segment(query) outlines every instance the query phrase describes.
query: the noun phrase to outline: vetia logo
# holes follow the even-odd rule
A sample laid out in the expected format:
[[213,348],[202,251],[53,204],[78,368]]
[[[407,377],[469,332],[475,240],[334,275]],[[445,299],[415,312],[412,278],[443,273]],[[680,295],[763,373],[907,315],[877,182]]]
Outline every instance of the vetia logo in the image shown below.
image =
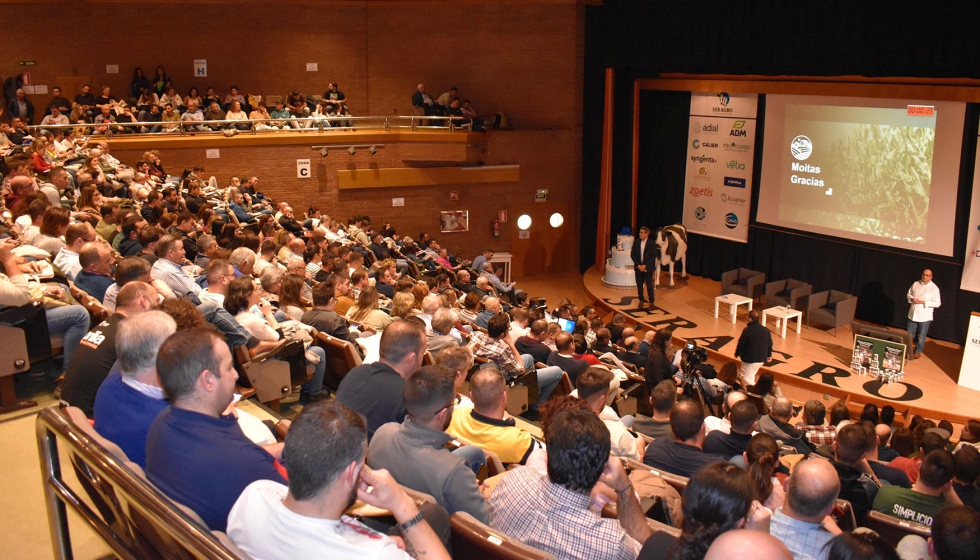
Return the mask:
[[700,147],[711,148],[717,148],[719,144],[708,142],[701,142],[697,139],[695,139],[692,144],[694,149],[699,149]]
[[734,229],[738,224],[738,216],[734,213],[728,213],[725,217],[725,224],[728,229]]
[[706,196],[704,197],[713,197],[713,192],[711,188],[705,188],[691,187],[688,193],[694,197]]
[[746,137],[748,132],[744,129],[745,121],[739,120],[733,123],[732,129],[730,132],[730,136],[737,137]]
[[732,177],[725,176],[724,179],[724,186],[729,187],[742,188],[746,188],[746,179],[742,178]]
[[714,158],[703,154],[699,156],[695,155],[690,157],[691,161],[697,163],[716,163],[717,160]]
[[744,163],[741,163],[736,160],[732,160],[725,165],[730,169],[745,170],[746,167]]

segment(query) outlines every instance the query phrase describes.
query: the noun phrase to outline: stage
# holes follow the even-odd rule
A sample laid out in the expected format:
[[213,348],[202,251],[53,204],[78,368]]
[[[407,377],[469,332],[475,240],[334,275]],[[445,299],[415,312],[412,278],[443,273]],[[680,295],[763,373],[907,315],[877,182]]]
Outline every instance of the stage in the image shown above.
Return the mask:
[[[762,369],[772,370],[785,395],[797,401],[819,398],[829,408],[842,398],[852,411],[859,411],[866,403],[891,404],[905,419],[916,413],[936,420],[944,418],[961,425],[967,420],[980,417],[980,391],[960,387],[953,381],[959,370],[963,349],[956,344],[928,339],[922,358],[906,363],[904,381],[885,386],[867,376],[860,376],[849,372],[853,335],[848,326],[837,329],[837,335],[821,326],[806,327],[805,321],[800,334],[795,333],[795,319],[791,321],[785,339],[781,338],[771,317],[766,325],[773,334],[773,361]],[[586,292],[605,311],[627,315],[628,321],[645,330],[674,326],[675,348],[692,339],[709,350],[710,361],[717,367],[734,358],[738,337],[746,325],[746,306],[738,306],[736,324],[732,323],[728,305],[721,305],[718,318],[714,317],[715,296],[721,295],[719,282],[692,276],[681,278],[679,271],[675,271],[675,289],[666,288],[667,272],[661,273],[661,286],[655,292],[654,307],[639,307],[635,288],[621,289],[606,287],[601,280],[601,275],[594,266],[583,275],[583,285]],[[761,311],[764,307],[756,302],[754,309]]]

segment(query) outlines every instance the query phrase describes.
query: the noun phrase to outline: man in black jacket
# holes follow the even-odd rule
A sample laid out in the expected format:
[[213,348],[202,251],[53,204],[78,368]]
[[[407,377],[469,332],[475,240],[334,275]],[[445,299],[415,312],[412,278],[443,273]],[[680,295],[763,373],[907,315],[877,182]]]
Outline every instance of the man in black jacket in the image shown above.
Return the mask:
[[748,313],[748,324],[742,332],[737,344],[735,357],[742,359],[739,375],[742,379],[743,386],[747,387],[755,385],[755,377],[758,370],[764,363],[771,362],[773,344],[770,331],[759,323],[760,316],[758,310],[753,310]]
[[653,274],[656,267],[656,243],[649,238],[651,229],[643,225],[639,230],[639,239],[635,240],[630,253],[634,266],[634,271],[640,304],[647,302],[644,298],[644,285],[646,285],[649,298],[649,302],[652,306],[654,302]]

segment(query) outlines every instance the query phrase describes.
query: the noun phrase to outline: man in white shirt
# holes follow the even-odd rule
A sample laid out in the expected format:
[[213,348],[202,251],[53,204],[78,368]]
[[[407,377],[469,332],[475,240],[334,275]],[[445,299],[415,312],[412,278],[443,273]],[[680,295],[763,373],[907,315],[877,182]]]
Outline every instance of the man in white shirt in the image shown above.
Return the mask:
[[186,264],[184,246],[182,241],[179,237],[172,235],[164,235],[157,244],[156,253],[158,259],[151,268],[151,274],[152,278],[160,280],[166,284],[178,297],[190,297],[195,298],[202,289],[193,279],[185,274],[182,267]]
[[908,315],[908,331],[914,340],[918,337],[912,359],[918,359],[923,352],[927,333],[933,318],[933,310],[941,305],[939,288],[932,281],[932,270],[926,269],[922,273],[921,280],[914,283],[910,288],[907,295],[907,300],[911,304]]
[[224,301],[228,286],[235,278],[235,271],[230,262],[224,259],[213,259],[208,264],[206,271],[206,276],[208,284],[207,288],[198,293],[198,297],[201,302],[212,301],[223,307]]
[[603,422],[610,433],[611,439],[611,447],[610,452],[617,457],[624,457],[638,461],[642,460],[645,448],[643,440],[632,435],[616,413],[606,405],[614,375],[610,370],[602,367],[591,367],[578,376],[577,383],[578,396],[585,401]]
[[94,229],[88,222],[80,222],[69,227],[65,235],[66,246],[59,251],[53,260],[53,264],[59,268],[73,283],[78,273],[82,268],[79,262],[79,252],[82,246],[86,243],[96,241],[97,235]]
[[43,118],[41,122],[41,126],[52,125],[70,125],[68,117],[63,114],[58,106],[51,106],[51,113]]
[[291,425],[283,454],[289,461],[289,487],[267,480],[256,481],[245,489],[229,513],[227,531],[231,540],[248,555],[255,558],[361,559],[365,558],[410,559],[396,540],[370,529],[343,513],[357,498],[370,505],[391,511],[403,540],[417,555],[449,560],[448,553],[412,498],[406,494],[386,470],[373,470],[366,466],[367,432],[363,417],[336,401],[307,406]]

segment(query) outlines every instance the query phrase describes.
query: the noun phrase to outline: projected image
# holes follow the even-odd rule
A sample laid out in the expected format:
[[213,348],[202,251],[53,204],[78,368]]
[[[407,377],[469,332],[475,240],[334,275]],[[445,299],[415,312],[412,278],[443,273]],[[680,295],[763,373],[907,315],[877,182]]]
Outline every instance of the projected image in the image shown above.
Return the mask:
[[932,254],[952,255],[959,172],[966,104],[958,102],[842,97],[767,95],[766,102],[765,133],[757,221],[791,229]]

